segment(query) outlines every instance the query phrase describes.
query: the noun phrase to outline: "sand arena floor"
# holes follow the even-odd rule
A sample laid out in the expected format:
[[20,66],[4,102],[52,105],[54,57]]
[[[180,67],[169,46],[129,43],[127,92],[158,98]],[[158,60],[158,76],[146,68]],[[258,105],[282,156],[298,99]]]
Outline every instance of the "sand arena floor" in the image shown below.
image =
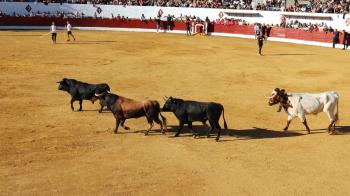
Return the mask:
[[[75,31],[78,42],[66,44],[63,34],[59,32],[57,45],[52,46],[49,36],[40,36],[47,31],[0,31],[0,109],[0,194],[55,195],[343,195],[350,193],[350,140],[349,136],[350,104],[349,52],[336,49],[272,42],[265,43],[263,58],[257,55],[257,46],[255,40],[217,37],[188,37],[181,35],[93,31]],[[98,105],[85,101],[82,112],[71,112],[69,105],[70,96],[66,93],[58,90],[56,82],[65,77],[73,78],[92,83],[107,82],[115,93],[138,100],[156,98],[162,105],[164,95],[196,100],[221,102],[224,106],[229,129],[217,144],[213,138],[193,139],[188,132],[176,139],[172,129],[165,136],[159,133],[159,127],[155,126],[156,131],[145,137],[142,133],[148,126],[144,118],[127,120],[125,124],[131,127],[130,131],[120,130],[120,134],[112,134],[115,124],[114,118],[108,111],[98,115]],[[328,121],[325,113],[307,117],[312,134],[308,135],[297,118],[291,124],[289,133],[282,132],[287,117],[285,113],[276,113],[277,107],[269,107],[265,98],[276,87],[284,87],[287,91],[312,92],[335,90],[340,94],[340,120],[337,135],[331,136],[326,133]],[[165,113],[170,129],[177,125],[177,121],[171,113]],[[202,131],[207,130],[197,123],[196,129]]]

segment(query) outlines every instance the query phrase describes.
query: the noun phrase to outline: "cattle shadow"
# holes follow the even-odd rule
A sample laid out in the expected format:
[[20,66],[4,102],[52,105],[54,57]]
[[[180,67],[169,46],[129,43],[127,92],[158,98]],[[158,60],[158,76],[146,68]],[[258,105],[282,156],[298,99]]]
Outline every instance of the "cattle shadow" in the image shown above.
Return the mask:
[[81,41],[79,42],[91,43],[89,42],[96,43],[113,43],[118,41],[107,40],[97,41],[99,40],[94,41],[96,40],[92,40],[88,41]]
[[336,126],[335,131],[336,129],[335,134],[336,135],[349,135],[350,133],[350,126]]
[[264,54],[264,56],[303,56],[312,55],[316,55],[314,54],[310,54],[296,53],[282,53],[280,54]]
[[63,43],[55,43],[61,45],[65,44],[76,45],[100,45],[104,43],[96,42],[67,42]]
[[[306,132],[304,133],[289,131],[286,132],[266,129],[262,128],[254,127],[250,129],[234,130],[236,129],[223,129],[222,128],[220,141],[234,141],[231,139],[237,140],[260,139],[276,138],[291,137],[301,136],[306,134]],[[197,126],[193,126],[193,130],[201,135],[201,138],[205,138],[207,133],[211,127],[203,125],[195,125]],[[186,127],[184,127],[179,137],[192,137],[192,132]],[[178,126],[168,126],[168,132],[175,134],[178,130]],[[216,137],[217,131],[215,130],[210,133],[210,137],[212,138]],[[175,136],[171,136],[169,137],[173,137]]]
[[76,113],[85,112],[97,112],[95,113],[100,114],[111,113],[109,110],[105,109],[101,112],[99,112],[99,109],[84,109],[80,111],[78,109],[74,109],[73,113],[74,112],[78,112]]
[[302,136],[306,134],[306,131],[305,133],[301,133],[292,131],[288,131],[286,132],[273,130],[262,128],[254,127],[250,129],[236,130],[228,130],[231,131],[227,134],[230,136],[235,137],[239,140],[256,139],[263,139],[276,138],[291,137]]

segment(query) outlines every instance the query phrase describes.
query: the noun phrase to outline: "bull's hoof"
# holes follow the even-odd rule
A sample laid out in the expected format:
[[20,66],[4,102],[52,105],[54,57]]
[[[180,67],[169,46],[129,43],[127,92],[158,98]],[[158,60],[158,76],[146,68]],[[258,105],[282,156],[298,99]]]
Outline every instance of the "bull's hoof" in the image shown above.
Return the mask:
[[336,134],[335,130],[332,130],[328,132],[330,136],[331,135],[335,135]]
[[311,133],[310,130],[307,130],[307,133],[310,134]]
[[164,131],[160,132],[164,135],[167,133]]
[[102,113],[102,110],[97,111],[100,113]]
[[209,138],[211,137],[209,133],[206,137]]
[[284,128],[283,131],[283,132],[287,132],[288,128]]
[[82,111],[81,107],[78,111]]
[[179,134],[175,134],[174,137],[179,137]]
[[124,129],[126,130],[130,130],[130,128],[125,126]]
[[146,136],[150,133],[146,132],[145,131],[144,136]]
[[219,138],[216,138],[216,142],[219,142]]

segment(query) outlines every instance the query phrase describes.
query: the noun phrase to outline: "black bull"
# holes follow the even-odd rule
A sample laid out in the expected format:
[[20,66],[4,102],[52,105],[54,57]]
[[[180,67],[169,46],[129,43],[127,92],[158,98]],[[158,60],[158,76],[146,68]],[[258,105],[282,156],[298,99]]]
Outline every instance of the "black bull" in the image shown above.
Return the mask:
[[[82,104],[83,100],[88,100],[92,101],[93,104],[94,102],[93,98],[95,94],[96,89],[97,90],[106,91],[110,91],[110,87],[106,83],[98,84],[90,84],[73,79],[63,78],[61,81],[57,82],[59,85],[58,90],[66,91],[67,92],[71,95],[71,99],[70,103],[71,105],[71,109],[74,111],[73,103],[78,100],[80,105],[79,111],[82,111]],[[100,112],[102,112],[103,108],[107,104],[102,101],[100,101],[100,105],[101,107],[99,111]]]
[[210,137],[210,132],[214,129],[218,130],[216,141],[219,141],[220,136],[221,132],[221,128],[219,124],[219,120],[222,112],[224,123],[224,128],[227,129],[226,121],[224,115],[224,108],[221,104],[212,102],[199,102],[179,99],[170,97],[166,99],[166,102],[163,107],[162,111],[169,111],[173,112],[179,121],[179,128],[175,136],[175,137],[179,136],[184,124],[188,124],[188,127],[192,132],[195,137],[200,134],[195,134],[192,128],[192,122],[197,121],[204,123],[208,120],[210,124],[211,128],[207,133],[207,137]]

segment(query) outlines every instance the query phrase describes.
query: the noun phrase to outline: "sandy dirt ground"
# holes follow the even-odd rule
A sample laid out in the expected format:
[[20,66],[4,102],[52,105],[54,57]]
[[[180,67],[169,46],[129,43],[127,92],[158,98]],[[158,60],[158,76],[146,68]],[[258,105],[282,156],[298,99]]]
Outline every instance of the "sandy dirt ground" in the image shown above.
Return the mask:
[[[0,195],[208,195],[348,195],[350,191],[350,129],[349,125],[350,115],[350,85],[349,52],[336,49],[272,42],[266,42],[264,49],[265,56],[258,56],[256,40],[216,37],[187,37],[183,35],[93,31],[75,31],[77,42],[66,44],[64,33],[58,32],[58,45],[51,44],[49,36],[41,36],[45,31],[0,31],[0,109]],[[84,101],[82,112],[71,112],[69,105],[70,95],[58,90],[56,82],[65,77],[93,83],[107,82],[115,93],[138,100],[147,99],[156,99],[163,105],[163,96],[171,96],[202,101],[215,101],[223,104],[229,128],[218,143],[213,138],[194,139],[188,131],[177,138],[173,137],[178,122],[171,113],[164,113],[168,120],[169,132],[162,136],[157,125],[147,138],[142,132],[148,128],[145,118],[127,120],[125,124],[132,128],[128,131],[120,130],[119,135],[112,134],[116,119],[108,112],[98,113],[99,104]],[[340,94],[340,120],[336,135],[328,135],[326,128],[329,122],[325,113],[307,117],[312,133],[308,135],[297,118],[292,122],[288,133],[281,132],[287,117],[285,113],[276,113],[277,107],[269,107],[265,98],[276,86],[295,92],[316,92],[334,90]],[[196,130],[203,132],[209,129],[196,122]]]

